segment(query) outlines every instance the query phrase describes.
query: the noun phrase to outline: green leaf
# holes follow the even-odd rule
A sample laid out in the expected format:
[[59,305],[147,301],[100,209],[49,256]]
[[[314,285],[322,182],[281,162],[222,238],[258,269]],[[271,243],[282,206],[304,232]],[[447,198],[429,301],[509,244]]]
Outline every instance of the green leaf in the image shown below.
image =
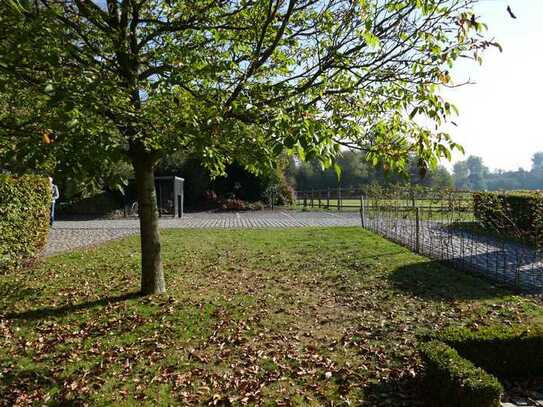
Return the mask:
[[380,39],[374,34],[370,31],[363,31],[362,36],[367,45],[372,48],[376,48],[379,47],[380,43]]

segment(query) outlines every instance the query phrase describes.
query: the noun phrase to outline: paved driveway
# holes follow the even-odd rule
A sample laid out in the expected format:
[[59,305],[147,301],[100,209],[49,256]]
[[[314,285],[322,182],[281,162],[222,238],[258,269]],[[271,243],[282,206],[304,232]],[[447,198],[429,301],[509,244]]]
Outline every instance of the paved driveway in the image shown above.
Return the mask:
[[[360,218],[358,213],[354,212],[341,213],[335,212],[305,212],[281,210],[267,211],[217,213],[209,212],[202,212],[185,214],[183,218],[160,218],[160,227],[164,229],[175,228],[268,228],[301,227],[352,226],[360,226]],[[85,246],[91,246],[139,232],[139,221],[135,219],[121,219],[117,220],[92,220],[70,221],[57,221],[50,232],[46,255],[62,252]]]

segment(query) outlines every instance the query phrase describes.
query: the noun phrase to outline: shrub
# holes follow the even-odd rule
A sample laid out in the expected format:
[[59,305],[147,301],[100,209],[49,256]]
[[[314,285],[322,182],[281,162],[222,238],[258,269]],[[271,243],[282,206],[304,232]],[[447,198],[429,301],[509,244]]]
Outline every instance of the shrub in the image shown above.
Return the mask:
[[51,190],[48,178],[33,176],[26,176],[16,177],[0,175],[0,272],[4,273],[18,269],[32,262],[44,248],[47,241],[51,199]]
[[252,202],[248,202],[235,198],[228,198],[219,201],[220,205],[220,209],[225,210],[243,211],[252,210],[263,210],[266,206],[260,201]]
[[426,384],[430,401],[443,406],[495,406],[503,389],[495,376],[505,379],[540,377],[543,373],[543,328],[539,326],[519,326],[493,326],[474,331],[467,328],[450,328],[436,334],[424,333],[421,338],[428,341],[421,346],[421,353],[426,369]]
[[280,181],[277,188],[278,195],[277,198],[277,205],[286,205],[284,206],[292,205],[294,201],[294,188],[290,185],[287,182],[283,177]]
[[498,379],[477,367],[470,361],[460,356],[458,352],[444,342],[433,340],[422,345],[420,351],[425,367],[425,385],[424,389],[430,405],[438,405],[442,407],[500,407],[500,397],[503,392],[503,388]]
[[220,206],[222,210],[244,210],[248,209],[245,201],[235,198],[228,198],[220,201]]
[[481,223],[484,228],[495,232],[503,236],[514,238],[539,247],[543,246],[543,194],[540,192],[527,192],[520,191],[509,193],[492,193],[486,192],[473,194],[474,210],[475,218]]
[[123,207],[122,197],[118,194],[107,192],[103,192],[93,196],[76,200],[69,202],[63,202],[58,205],[58,215],[101,215],[103,216],[110,215],[119,210]]
[[206,202],[210,202],[213,203],[217,201],[218,197],[214,190],[208,190],[204,192],[203,197]]
[[517,326],[513,327],[490,327],[475,331],[464,328],[448,329],[438,335],[439,339],[456,349],[461,355],[487,371],[500,377],[524,377],[539,376],[543,374],[543,328],[534,326]]
[[250,203],[249,202],[248,206],[250,210],[261,210],[265,209],[265,206],[263,202],[259,201],[256,202]]

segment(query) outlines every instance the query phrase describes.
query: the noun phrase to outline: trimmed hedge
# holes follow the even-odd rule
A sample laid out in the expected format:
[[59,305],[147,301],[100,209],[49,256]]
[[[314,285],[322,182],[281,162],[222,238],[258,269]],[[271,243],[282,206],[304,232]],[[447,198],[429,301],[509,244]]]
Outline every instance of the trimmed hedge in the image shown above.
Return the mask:
[[477,367],[470,361],[460,356],[458,352],[443,342],[435,340],[422,345],[420,351],[425,367],[425,390],[429,405],[447,407],[499,407],[503,388],[497,378]]
[[498,406],[503,388],[498,379],[529,378],[543,376],[543,327],[518,325],[513,327],[493,326],[474,331],[467,328],[450,328],[436,334],[423,333],[420,338],[425,341],[421,347],[420,351],[425,367],[425,384],[430,405],[438,405],[446,407],[463,406]]
[[535,191],[519,191],[507,193],[483,192],[473,193],[474,211],[475,218],[482,224],[484,228],[495,232],[501,235],[523,241],[532,245],[539,247],[543,247],[543,193]]
[[464,328],[449,329],[439,334],[438,338],[458,351],[460,355],[498,377],[527,377],[543,375],[543,328],[535,326],[515,326],[506,328],[500,327],[490,327],[475,331]]
[[47,243],[51,198],[51,187],[48,179],[35,176],[26,176],[16,177],[0,175],[0,273],[4,273],[18,269],[32,262],[40,253]]

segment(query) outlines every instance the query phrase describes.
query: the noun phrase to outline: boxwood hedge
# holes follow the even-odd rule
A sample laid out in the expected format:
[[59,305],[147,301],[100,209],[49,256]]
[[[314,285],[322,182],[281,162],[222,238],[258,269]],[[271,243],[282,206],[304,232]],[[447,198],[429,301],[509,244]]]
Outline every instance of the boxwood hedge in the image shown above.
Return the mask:
[[486,229],[497,233],[501,235],[523,241],[529,244],[539,247],[543,246],[543,193],[536,191],[517,191],[508,193],[484,192],[473,193],[474,213],[475,217],[482,225]]
[[4,273],[15,270],[32,262],[42,251],[47,241],[50,211],[51,191],[49,179],[36,176],[24,176],[16,177],[4,175],[0,175],[0,272]]
[[489,372],[501,378],[543,376],[543,328],[536,326],[514,326],[512,327],[488,327],[475,331],[465,328],[456,328],[443,331],[438,336],[440,340],[457,350],[459,354]]
[[459,355],[457,351],[443,342],[435,340],[423,344],[421,348],[421,354],[425,367],[424,394],[428,405],[446,407],[499,407],[501,395],[504,389],[498,379]]
[[486,327],[476,331],[464,327],[447,329],[436,334],[425,333],[420,337],[424,341],[420,350],[425,367],[424,387],[429,405],[439,405],[444,407],[467,406],[498,406],[503,389],[499,379],[523,378],[538,377],[543,375],[543,328],[539,326],[496,326]]

